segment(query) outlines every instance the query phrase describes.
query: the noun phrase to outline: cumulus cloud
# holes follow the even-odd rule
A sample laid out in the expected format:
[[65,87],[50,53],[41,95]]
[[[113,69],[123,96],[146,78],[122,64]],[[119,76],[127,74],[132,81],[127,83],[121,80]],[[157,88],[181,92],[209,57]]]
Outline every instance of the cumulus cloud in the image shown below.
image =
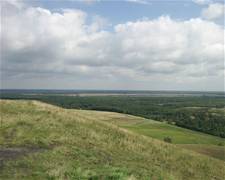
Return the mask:
[[[139,86],[149,88],[154,84],[160,82],[165,85],[172,84],[177,85],[186,81],[187,85],[203,79],[207,82],[211,79],[223,79],[223,71],[224,31],[223,27],[212,22],[200,19],[200,18],[183,21],[173,19],[168,16],[164,16],[154,19],[146,19],[119,24],[115,25],[114,31],[106,31],[101,18],[93,18],[91,22],[87,21],[88,14],[80,10],[72,9],[65,9],[60,12],[51,12],[50,10],[38,7],[16,6],[11,3],[5,3],[2,14],[2,31],[1,35],[2,47],[2,59],[1,72],[4,78],[5,86],[12,87],[6,83],[12,84],[19,80],[32,84],[31,80],[46,86],[46,82],[40,83],[40,77],[45,81],[52,78],[51,83],[61,81],[63,87],[68,87],[68,83],[64,79],[77,81],[76,86],[82,84],[84,89],[90,80],[96,83],[96,88],[100,84],[103,86],[110,83],[121,87],[129,82]],[[163,88],[162,84],[154,87]],[[151,84],[145,86],[146,82]],[[143,81],[143,84],[137,83]]]
[[225,5],[221,3],[212,3],[214,4],[210,4],[207,8],[204,8],[202,12],[202,17],[209,20],[217,19],[223,17],[224,19],[225,11]]
[[[121,46],[123,59],[123,63],[127,62],[135,66],[135,68],[143,70],[152,73],[184,73],[187,75],[193,74],[192,72],[189,74],[190,67],[195,66],[195,67],[204,66],[204,74],[202,71],[202,75],[207,75],[210,70],[210,63],[221,63],[223,58],[223,29],[218,25],[199,19],[193,19],[186,21],[177,21],[173,20],[169,17],[164,17],[164,16],[154,20],[146,20],[134,22],[129,22],[125,24],[120,24],[115,27],[117,36],[120,36]],[[216,33],[213,37],[209,34]]]

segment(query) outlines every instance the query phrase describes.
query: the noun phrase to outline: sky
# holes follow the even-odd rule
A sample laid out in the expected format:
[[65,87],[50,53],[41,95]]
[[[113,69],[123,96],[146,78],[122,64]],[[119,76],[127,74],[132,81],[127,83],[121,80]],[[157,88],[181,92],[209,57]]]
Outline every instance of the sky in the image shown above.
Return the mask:
[[85,0],[81,1],[71,0],[41,0],[37,1],[25,0],[2,0],[1,5],[1,26],[0,30],[1,48],[0,76],[1,80],[0,88],[11,89],[93,89],[116,90],[182,90],[205,91],[224,91],[224,39],[224,12],[225,8],[223,0],[125,0],[121,1],[97,0]]

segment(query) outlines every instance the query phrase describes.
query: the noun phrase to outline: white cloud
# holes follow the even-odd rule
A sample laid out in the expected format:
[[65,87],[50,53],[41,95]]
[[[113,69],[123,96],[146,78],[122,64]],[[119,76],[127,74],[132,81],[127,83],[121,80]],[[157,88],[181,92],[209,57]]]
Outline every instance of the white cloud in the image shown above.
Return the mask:
[[224,17],[225,13],[225,5],[221,3],[212,3],[214,4],[210,4],[207,8],[203,9],[202,13],[202,17],[206,19],[211,20],[217,19],[223,17]]
[[[151,0],[123,0],[126,2],[134,3],[148,5],[146,4],[151,4],[150,1]],[[107,2],[107,0],[84,0],[79,2],[83,2],[87,4],[92,4],[98,2]],[[78,1],[76,0],[69,0],[72,1]]]
[[[104,89],[104,85],[116,87],[126,85],[129,87],[136,86],[143,88],[151,88],[153,84],[156,88],[177,87],[181,84],[183,88],[188,87],[194,83],[196,87],[203,86],[199,83],[203,81],[210,86],[215,81],[215,77],[219,83],[223,77],[223,71],[224,31],[223,27],[212,22],[200,19],[200,18],[183,21],[174,20],[168,16],[162,16],[156,19],[146,19],[118,24],[114,27],[114,31],[105,31],[104,20],[99,17],[93,18],[91,23],[87,21],[88,14],[80,10],[64,10],[60,13],[52,12],[46,9],[38,7],[20,7],[10,4],[5,4],[7,11],[3,7],[2,18],[2,27],[1,40],[3,45],[2,52],[2,65],[1,70],[4,76],[3,80],[7,87],[28,83],[33,87],[33,80],[41,85],[40,77],[45,81],[51,79],[52,88],[61,83],[61,87],[75,87],[82,84],[84,88],[93,81],[97,85],[101,85]],[[68,80],[73,81],[72,85],[68,85]],[[220,84],[215,87],[220,89]],[[44,81],[42,84],[47,85]],[[186,86],[184,81],[187,81]]]
[[21,8],[25,6],[24,0],[5,0],[7,1],[2,1],[2,3],[14,6],[17,8]]
[[148,5],[146,4],[151,4],[151,2],[147,0],[125,0],[128,2],[134,3],[143,4]]
[[212,0],[193,0],[194,3],[201,5],[209,4],[212,3]]

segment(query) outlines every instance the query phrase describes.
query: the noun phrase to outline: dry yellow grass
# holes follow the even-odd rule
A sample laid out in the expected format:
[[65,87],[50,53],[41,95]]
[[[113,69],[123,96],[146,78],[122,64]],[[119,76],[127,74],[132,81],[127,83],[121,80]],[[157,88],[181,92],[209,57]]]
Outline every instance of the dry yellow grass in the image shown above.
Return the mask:
[[[1,148],[7,149],[8,148],[25,148],[28,152],[26,155],[7,160],[2,157],[3,163],[0,176],[1,179],[103,179],[205,179],[223,179],[225,175],[224,168],[224,162],[219,160],[195,153],[151,138],[134,133],[107,122],[107,120],[114,120],[120,117],[122,119],[126,117],[126,121],[130,118],[133,123],[137,123],[134,116],[121,115],[116,113],[74,110],[67,110],[42,103],[34,101],[5,101],[0,101],[1,120],[3,121],[3,125],[0,130],[0,142]],[[28,153],[32,149],[39,149],[34,153]]]

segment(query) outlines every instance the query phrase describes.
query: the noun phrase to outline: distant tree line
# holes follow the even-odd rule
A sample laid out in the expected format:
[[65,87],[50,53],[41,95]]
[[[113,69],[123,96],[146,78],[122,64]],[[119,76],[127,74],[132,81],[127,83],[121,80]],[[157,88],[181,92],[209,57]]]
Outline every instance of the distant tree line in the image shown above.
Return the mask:
[[[225,99],[222,97],[209,97],[205,96],[199,97],[147,97],[125,96],[86,96],[82,97],[78,96],[49,95],[50,94],[39,95],[35,95],[9,94],[5,93],[0,95],[2,99],[29,99],[38,100],[55,105],[62,107],[71,109],[73,108],[80,109],[95,110],[106,111],[110,111],[135,115],[159,121],[165,121],[171,124],[175,124],[175,125],[193,130],[198,131],[222,137],[225,138],[225,111],[221,109],[225,107]],[[216,110],[219,108],[220,110]]]

